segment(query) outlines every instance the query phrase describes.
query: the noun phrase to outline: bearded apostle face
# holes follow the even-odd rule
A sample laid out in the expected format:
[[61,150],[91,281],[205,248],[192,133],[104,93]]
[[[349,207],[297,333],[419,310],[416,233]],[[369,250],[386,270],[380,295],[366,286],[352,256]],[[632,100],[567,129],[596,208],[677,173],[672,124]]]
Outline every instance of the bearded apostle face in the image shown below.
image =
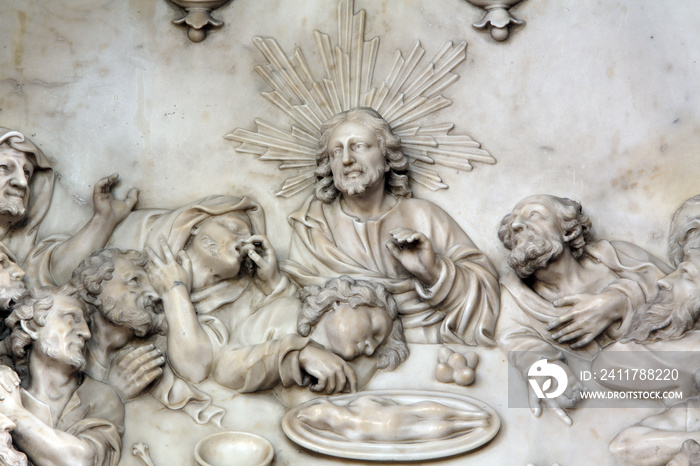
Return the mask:
[[156,311],[156,302],[158,298],[144,269],[125,257],[114,257],[114,271],[111,279],[102,282],[102,291],[98,297],[102,303],[100,312],[108,321],[115,325],[131,328],[136,336],[142,337],[159,332],[162,322]]
[[534,196],[526,199],[517,204],[510,215],[505,218],[502,230],[507,229],[507,235],[508,240],[503,243],[511,250],[508,260],[509,264],[521,278],[525,278],[537,271],[545,268],[560,257],[565,247],[561,222],[557,214],[557,209],[546,196]]
[[681,263],[674,272],[658,281],[659,292],[656,298],[649,304],[641,307],[633,315],[629,333],[626,337],[641,342],[678,338],[693,328],[700,315],[700,256],[696,251],[689,259]]
[[90,338],[91,334],[84,316],[84,309],[81,302],[72,297],[56,294],[51,307],[48,311],[44,325],[38,328],[33,338],[40,353],[57,362],[80,370],[85,366],[85,341]]
[[34,168],[33,162],[28,158],[26,154],[11,147],[7,144],[0,144],[0,216],[4,218],[4,222],[11,224],[16,223],[23,219],[26,214],[30,193],[30,189],[29,184],[33,174]]

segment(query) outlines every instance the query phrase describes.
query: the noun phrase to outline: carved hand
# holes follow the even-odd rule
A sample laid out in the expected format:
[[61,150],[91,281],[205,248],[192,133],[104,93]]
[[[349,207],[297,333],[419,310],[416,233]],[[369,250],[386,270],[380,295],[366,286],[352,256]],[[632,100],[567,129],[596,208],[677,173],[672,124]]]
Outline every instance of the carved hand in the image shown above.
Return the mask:
[[[528,391],[528,398],[530,409],[535,417],[539,417],[542,413],[542,408],[551,408],[553,413],[564,423],[570,427],[573,423],[572,419],[568,415],[565,410],[573,408],[581,399],[581,392],[587,390],[573,374],[568,366],[560,361],[554,361],[553,363],[558,365],[564,369],[567,374],[568,381],[566,389],[559,397],[539,399],[529,383],[526,383]],[[527,382],[527,374],[525,374],[525,379]]]
[[0,365],[0,412],[8,414],[12,409],[23,406],[21,401],[20,392],[20,378],[13,369],[8,366]]
[[95,185],[93,192],[94,215],[103,219],[111,225],[115,226],[125,219],[128,214],[132,211],[138,199],[139,190],[136,187],[129,190],[124,200],[119,200],[115,198],[111,191],[119,176],[117,172],[98,181]]
[[[253,235],[243,243],[251,246],[247,253],[249,258],[257,265],[256,276],[259,280],[261,289],[267,294],[269,294],[276,289],[282,279],[281,273],[279,271],[275,251],[271,244],[265,235]],[[257,252],[254,247],[256,243],[260,245],[261,253]]]
[[162,367],[166,359],[158,348],[153,345],[145,345],[147,346],[136,347],[121,355],[113,361],[105,380],[105,382],[115,389],[122,400],[125,402],[139,396],[147,386],[163,374]]
[[432,286],[437,282],[440,272],[440,267],[435,254],[431,241],[422,233],[406,228],[397,228],[390,231],[390,239],[385,244],[390,253],[402,264],[404,268],[427,286]]
[[590,343],[613,323],[623,317],[628,298],[622,293],[616,290],[610,290],[596,295],[588,294],[580,294],[568,296],[557,300],[553,303],[555,307],[572,306],[571,310],[558,318],[549,322],[547,329],[552,332],[552,337],[562,344],[569,342],[572,349],[584,347]]
[[356,391],[357,386],[357,382],[355,374],[352,368],[340,357],[316,346],[308,345],[299,352],[299,360],[301,368],[308,374],[317,379],[317,383],[310,386],[311,391],[322,392],[328,395],[340,392],[348,385],[351,392]]
[[190,292],[192,285],[192,267],[190,259],[186,252],[182,250],[179,252],[176,259],[163,236],[159,240],[162,257],[149,247],[146,247],[145,251],[149,258],[149,262],[146,267],[147,272],[152,285],[157,294],[162,297],[169,291],[179,284],[185,286],[188,293]]

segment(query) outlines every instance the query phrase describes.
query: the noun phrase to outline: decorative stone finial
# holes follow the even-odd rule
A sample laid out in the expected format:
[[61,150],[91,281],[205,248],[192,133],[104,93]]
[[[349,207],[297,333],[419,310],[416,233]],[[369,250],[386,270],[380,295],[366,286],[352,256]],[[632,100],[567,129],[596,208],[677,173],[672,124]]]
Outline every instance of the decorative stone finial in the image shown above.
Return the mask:
[[486,13],[480,22],[473,24],[473,27],[490,32],[491,36],[498,41],[504,41],[509,37],[511,24],[519,26],[526,24],[524,21],[514,18],[508,10],[523,0],[466,0],[472,4],[478,6],[486,10]]
[[173,21],[174,24],[180,25],[185,24],[188,28],[187,35],[190,40],[197,43],[203,41],[206,37],[206,31],[208,27],[215,28],[221,27],[225,22],[218,20],[211,16],[211,11],[221,7],[230,0],[169,0],[173,3],[185,9],[187,15],[177,20]]

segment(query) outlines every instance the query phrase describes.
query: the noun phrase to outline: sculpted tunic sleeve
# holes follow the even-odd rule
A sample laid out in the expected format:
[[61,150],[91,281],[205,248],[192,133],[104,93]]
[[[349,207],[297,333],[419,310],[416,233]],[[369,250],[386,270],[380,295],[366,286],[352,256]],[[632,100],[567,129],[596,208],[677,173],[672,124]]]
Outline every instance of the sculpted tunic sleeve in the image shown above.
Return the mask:
[[121,437],[124,431],[124,407],[119,397],[112,388],[85,375],[83,382],[75,391],[58,419],[52,423],[49,407],[24,390],[22,392],[22,399],[24,406],[41,419],[56,429],[60,430],[93,444],[96,453],[95,466],[116,466],[120,458],[122,441]]
[[[545,357],[549,360],[565,359],[564,346],[555,341],[546,327],[548,322],[564,313],[566,308],[556,308],[548,301],[539,296],[511,271],[501,279],[501,314],[497,331],[497,337],[500,345],[507,351],[529,353],[514,353],[510,355],[511,362],[522,371],[526,371],[536,360]],[[582,260],[582,264],[592,261],[602,264],[617,275],[616,279],[607,284],[605,290],[614,289],[623,293],[628,299],[626,314],[621,323],[615,323],[605,332],[584,348],[575,350],[575,355],[588,359],[596,355],[600,349],[620,337],[625,331],[629,317],[635,308],[656,295],[656,281],[663,276],[668,267],[642,249],[628,243],[601,241],[586,246],[586,257]]]
[[[528,287],[511,271],[501,279],[501,310],[497,330],[497,336],[499,344],[505,351],[509,352],[509,360],[512,365],[519,369],[521,373],[526,373],[530,366],[538,360],[544,358],[550,361],[562,360],[566,357],[559,348],[546,329],[547,323],[559,314],[552,304],[539,296]],[[598,344],[594,342],[589,346]]]
[[[392,294],[397,302],[408,340],[416,342],[449,342],[484,345],[494,345],[494,330],[499,308],[499,297],[497,273],[487,257],[476,247],[469,237],[449,215],[437,206],[425,200],[411,199],[398,199],[394,207],[378,218],[362,220],[345,214],[337,201],[331,204],[324,204],[312,198],[297,212],[290,217],[293,232],[289,261],[283,263],[282,267],[292,279],[302,286],[324,284],[327,279],[346,274],[358,279],[370,280],[383,284]],[[440,265],[440,275],[437,283],[429,288],[413,277],[389,252],[385,245],[393,228],[408,228],[423,233],[430,239]],[[436,328],[435,336],[423,341],[413,339],[411,329]]]
[[281,383],[285,387],[295,384],[303,386],[306,382],[306,378],[299,364],[299,351],[309,345],[309,340],[298,335],[288,335],[280,340],[268,341],[257,345],[241,348],[234,348],[224,347],[220,349],[213,372],[214,380],[221,385],[245,393],[270,389]]
[[97,456],[96,465],[115,466],[119,462],[121,450],[121,436],[124,430],[124,408],[119,396],[108,386],[86,376],[85,380],[76,392],[79,392],[79,403],[66,407],[57,427],[71,434],[89,441],[94,445]]

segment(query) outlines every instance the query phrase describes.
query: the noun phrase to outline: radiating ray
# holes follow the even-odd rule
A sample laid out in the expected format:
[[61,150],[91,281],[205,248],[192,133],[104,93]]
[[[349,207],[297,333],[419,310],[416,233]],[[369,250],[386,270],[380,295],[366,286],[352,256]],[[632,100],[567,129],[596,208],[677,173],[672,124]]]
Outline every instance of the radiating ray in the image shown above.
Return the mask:
[[355,0],[339,0],[337,10],[338,27],[335,45],[327,33],[313,31],[323,76],[315,77],[301,49],[297,47],[288,57],[275,39],[256,37],[254,43],[268,63],[254,68],[270,89],[261,94],[291,119],[290,130],[284,130],[259,119],[255,120],[256,131],[238,128],[224,137],[240,144],[235,151],[259,156],[260,160],[277,162],[280,169],[294,170],[295,174],[287,178],[276,195],[290,197],[309,190],[314,184],[315,155],[322,123],[337,113],[359,106],[369,106],[380,112],[401,139],[404,151],[410,162],[410,177],[414,182],[432,190],[447,189],[436,168],[440,166],[463,171],[472,171],[474,162],[493,164],[497,161],[476,141],[464,134],[450,134],[454,127],[452,123],[421,125],[423,119],[442,110],[453,103],[441,94],[460,78],[453,70],[466,60],[467,44],[447,42],[430,61],[422,65],[426,53],[419,41],[414,42],[407,51],[395,50],[388,75],[375,86],[373,82],[380,41],[378,37],[365,40],[366,13],[363,9],[355,13]]

